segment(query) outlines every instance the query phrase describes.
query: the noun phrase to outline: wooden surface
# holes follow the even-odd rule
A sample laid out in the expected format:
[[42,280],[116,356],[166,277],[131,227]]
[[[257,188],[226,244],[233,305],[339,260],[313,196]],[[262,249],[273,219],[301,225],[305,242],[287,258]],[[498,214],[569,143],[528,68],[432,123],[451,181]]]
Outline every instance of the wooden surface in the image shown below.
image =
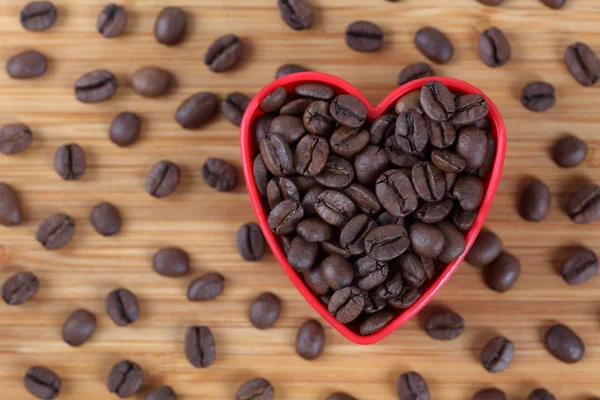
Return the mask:
[[[600,277],[580,287],[567,287],[556,271],[571,246],[584,244],[600,252],[600,223],[577,227],[563,213],[564,202],[582,182],[600,180],[599,87],[584,88],[575,83],[562,62],[564,49],[574,41],[585,41],[600,53],[600,5],[597,0],[570,0],[565,10],[551,11],[535,0],[507,0],[502,8],[486,8],[471,0],[404,0],[396,4],[378,0],[311,0],[318,14],[312,30],[294,33],[280,20],[274,0],[179,0],[190,16],[190,31],[184,43],[170,49],[156,43],[152,35],[153,22],[166,0],[124,1],[130,16],[126,34],[111,41],[95,32],[95,18],[105,2],[98,0],[56,0],[60,15],[58,23],[45,33],[22,31],[17,17],[24,0],[3,0],[0,4],[0,63],[21,50],[38,49],[51,59],[47,75],[32,81],[13,81],[0,72],[0,123],[24,122],[35,132],[33,146],[22,155],[0,157],[0,179],[16,188],[25,208],[25,223],[15,228],[0,227],[0,281],[23,269],[37,273],[42,284],[34,300],[19,308],[0,304],[0,399],[32,399],[22,386],[22,376],[31,365],[45,365],[60,374],[63,384],[60,399],[110,399],[104,382],[111,365],[126,357],[142,365],[145,375],[144,392],[164,383],[173,386],[180,399],[232,399],[241,381],[260,375],[274,383],[277,399],[323,399],[333,390],[345,390],[364,400],[394,399],[396,378],[405,371],[418,370],[427,380],[434,400],[466,400],[479,388],[499,386],[513,399],[524,399],[535,386],[546,386],[562,400],[582,400],[600,393]],[[237,129],[221,117],[200,131],[184,131],[173,121],[174,110],[186,96],[203,89],[222,95],[238,90],[252,95],[270,81],[280,63],[295,62],[348,79],[375,103],[395,87],[397,73],[407,64],[424,60],[412,44],[413,33],[425,24],[442,28],[455,43],[456,54],[448,65],[434,67],[441,74],[466,80],[484,90],[496,103],[506,119],[509,141],[505,172],[487,225],[501,236],[507,249],[521,259],[522,274],[514,289],[504,295],[492,292],[483,284],[479,270],[464,264],[433,302],[461,313],[468,328],[459,339],[448,343],[431,340],[420,327],[428,310],[376,346],[355,346],[328,327],[325,355],[311,363],[296,356],[294,344],[297,329],[306,319],[318,317],[290,283],[271,255],[257,263],[245,263],[236,252],[235,235],[239,225],[254,219],[243,183],[234,194],[217,193],[203,183],[199,171],[207,156],[223,157],[240,167]],[[545,180],[554,195],[549,220],[539,224],[525,223],[517,216],[515,205],[520,185],[531,175]],[[571,326],[587,344],[585,359],[576,365],[565,365],[552,358],[542,346],[543,331],[556,320]],[[202,64],[204,50],[217,36],[234,31],[248,44],[244,63],[234,71],[216,76]],[[98,67],[112,69],[122,84],[115,99],[98,105],[84,105],[74,99],[72,84],[83,73]],[[176,73],[180,87],[166,98],[151,100],[138,97],[126,83],[133,70],[146,65],[160,65]],[[191,324],[206,324],[213,330],[218,348],[217,362],[204,371],[192,368],[183,355],[184,330]],[[77,234],[66,249],[47,252],[34,239],[38,224],[46,217],[62,210],[77,219]],[[514,58],[501,69],[489,69],[476,57],[477,34],[493,24],[505,30],[512,44]],[[385,31],[385,49],[369,56],[351,51],[344,45],[343,32],[350,22],[363,18],[377,22]],[[133,327],[117,328],[103,311],[106,293],[122,286],[133,290],[141,301],[142,317]],[[145,178],[152,164],[166,158],[182,166],[183,182],[174,196],[156,201],[145,193]],[[191,253],[193,272],[184,279],[158,277],[151,269],[151,256],[158,248],[179,245]],[[90,341],[80,348],[71,348],[61,341],[60,326],[72,310],[83,307],[97,314],[99,327]],[[591,150],[583,167],[561,170],[549,158],[549,146],[568,131],[589,142]],[[53,170],[54,151],[69,141],[83,145],[89,164],[83,180],[64,183]],[[248,302],[267,289],[283,299],[283,313],[275,327],[264,332],[253,328],[247,319]],[[515,342],[517,355],[506,372],[491,375],[477,362],[484,343],[498,333]],[[107,131],[112,117],[123,110],[138,112],[144,119],[142,139],[131,148],[119,149],[108,140]],[[556,85],[557,107],[541,115],[528,112],[517,100],[523,84],[540,78]],[[186,286],[195,276],[216,270],[227,277],[225,293],[216,301],[192,304],[185,299]],[[122,233],[105,239],[94,232],[87,218],[92,207],[101,200],[116,203],[125,217]]]

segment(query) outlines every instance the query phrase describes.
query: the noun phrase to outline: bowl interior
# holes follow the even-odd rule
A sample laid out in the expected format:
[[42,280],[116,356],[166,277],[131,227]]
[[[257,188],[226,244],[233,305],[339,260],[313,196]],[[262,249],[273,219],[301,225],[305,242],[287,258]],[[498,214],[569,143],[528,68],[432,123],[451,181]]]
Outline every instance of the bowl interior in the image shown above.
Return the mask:
[[[505,157],[506,143],[506,131],[501,115],[491,100],[475,87],[462,81],[445,77],[429,77],[410,82],[394,90],[377,106],[373,107],[357,89],[344,80],[331,75],[315,72],[305,72],[285,76],[270,83],[253,98],[246,111],[241,126],[241,152],[246,185],[259,223],[267,242],[276,258],[292,282],[304,297],[321,316],[345,337],[358,344],[372,344],[387,336],[420,311],[443,286],[455,271],[472,245],[480,230],[491,206],[500,178]],[[296,271],[290,266],[277,238],[270,230],[267,223],[268,214],[255,183],[253,171],[253,159],[259,151],[256,147],[254,137],[254,120],[263,114],[259,107],[260,102],[275,89],[283,85],[290,94],[300,83],[315,82],[324,83],[334,88],[339,94],[348,93],[360,99],[367,107],[369,120],[373,120],[389,111],[393,112],[393,108],[398,99],[408,93],[421,88],[424,84],[434,80],[440,81],[451,90],[467,94],[476,93],[483,95],[489,104],[488,118],[492,121],[492,134],[496,141],[496,154],[493,166],[484,179],[485,195],[476,219],[471,229],[465,233],[466,250],[458,259],[442,268],[439,277],[431,283],[418,301],[406,310],[398,310],[394,320],[375,334],[361,336],[358,332],[358,325],[343,325],[330,315],[326,306],[310,290]]]

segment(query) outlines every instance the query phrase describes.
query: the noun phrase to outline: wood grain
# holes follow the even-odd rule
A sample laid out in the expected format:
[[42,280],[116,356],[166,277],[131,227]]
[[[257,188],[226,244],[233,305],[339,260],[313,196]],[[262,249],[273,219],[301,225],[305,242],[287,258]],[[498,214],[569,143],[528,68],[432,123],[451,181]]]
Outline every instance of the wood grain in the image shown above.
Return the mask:
[[[599,87],[584,88],[575,83],[562,62],[564,49],[574,41],[584,41],[600,52],[600,5],[597,0],[571,0],[563,10],[553,12],[534,0],[506,0],[500,8],[483,7],[473,0],[404,0],[395,4],[381,0],[311,0],[317,11],[316,25],[307,32],[293,32],[280,20],[274,0],[179,0],[190,17],[190,33],[180,46],[169,48],[157,44],[151,34],[155,16],[169,2],[157,0],[125,0],[130,19],[125,36],[107,41],[95,31],[95,18],[105,2],[98,0],[55,0],[61,17],[55,27],[41,34],[22,31],[17,18],[24,0],[0,1],[1,62],[21,50],[38,49],[52,60],[47,75],[33,81],[15,81],[0,73],[0,124],[19,122],[30,124],[35,136],[33,147],[19,156],[0,156],[0,179],[16,188],[25,208],[26,221],[15,229],[0,228],[0,280],[21,269],[35,271],[42,285],[34,300],[21,307],[0,306],[0,399],[30,399],[21,383],[25,370],[32,365],[46,365],[63,377],[62,399],[108,399],[105,379],[111,366],[124,357],[138,362],[145,371],[144,391],[165,383],[173,386],[180,399],[231,399],[242,381],[260,375],[274,383],[277,399],[323,399],[332,391],[345,390],[364,400],[396,399],[395,382],[400,373],[416,369],[427,379],[434,399],[465,400],[482,387],[498,386],[513,399],[524,399],[534,387],[545,386],[561,400],[582,400],[600,393],[600,278],[579,287],[567,287],[556,271],[572,245],[586,245],[600,252],[600,223],[579,227],[571,223],[562,209],[567,198],[583,181],[600,181]],[[421,327],[428,310],[379,344],[368,347],[355,346],[328,327],[325,355],[311,363],[294,354],[295,333],[305,319],[318,317],[295,290],[270,254],[258,263],[244,263],[236,252],[235,235],[240,225],[254,218],[243,184],[234,194],[220,194],[203,184],[199,171],[207,156],[223,157],[240,167],[237,129],[221,117],[200,131],[183,131],[173,120],[174,110],[186,96],[204,89],[222,96],[236,90],[252,95],[270,81],[280,63],[295,62],[342,77],[358,87],[375,103],[395,87],[397,73],[407,64],[424,60],[411,42],[415,31],[426,24],[442,28],[454,42],[457,51],[450,64],[434,67],[439,74],[464,79],[484,90],[498,105],[507,123],[509,141],[505,172],[487,225],[501,236],[507,249],[521,259],[522,275],[513,291],[500,295],[485,288],[478,269],[464,264],[434,302],[462,313],[468,326],[463,336],[447,344],[427,338]],[[587,343],[586,359],[575,365],[563,365],[546,353],[541,340],[544,331],[554,320],[570,325]],[[122,84],[115,99],[95,106],[76,102],[71,85],[81,74],[98,67],[112,69]],[[554,194],[549,220],[536,224],[522,222],[514,207],[522,183],[532,175],[545,180]],[[249,45],[244,65],[229,73],[214,75],[202,63],[204,51],[215,38],[232,31]],[[134,70],[146,65],[157,65],[173,70],[179,81],[177,90],[164,99],[140,99],[126,83]],[[205,371],[192,368],[183,355],[184,330],[191,324],[205,324],[212,328],[218,347],[217,362]],[[62,210],[77,219],[77,234],[67,249],[45,252],[34,238],[37,225],[46,217]],[[513,45],[513,59],[501,69],[488,68],[477,58],[477,33],[493,25],[503,28]],[[144,192],[144,178],[154,162],[167,158],[181,165],[184,179],[176,195],[156,201]],[[123,285],[140,297],[143,317],[130,328],[115,327],[104,311],[104,298],[109,291]],[[344,46],[344,28],[356,19],[370,19],[385,30],[385,49],[374,55],[357,54]],[[152,252],[166,245],[182,246],[192,255],[193,273],[186,279],[169,279],[157,276],[151,269]],[[98,329],[90,342],[74,350],[60,340],[60,326],[70,312],[82,306],[98,316]],[[548,156],[551,143],[569,131],[588,141],[591,149],[584,166],[570,170],[559,169]],[[55,149],[71,141],[83,145],[88,158],[88,169],[82,181],[62,182],[52,168]],[[508,371],[493,376],[477,362],[484,343],[495,334],[505,335],[516,343],[516,356]],[[272,330],[258,331],[248,323],[247,308],[252,298],[269,289],[284,300],[283,315]],[[116,148],[107,138],[108,125],[118,111],[137,111],[144,119],[142,139],[129,149]],[[225,294],[214,302],[192,304],[184,298],[188,282],[206,271],[219,271],[227,277]],[[524,83],[540,79],[556,85],[558,105],[544,114],[530,113],[517,100]],[[94,232],[87,218],[92,207],[100,201],[111,201],[120,207],[125,220],[121,234],[104,239]]]

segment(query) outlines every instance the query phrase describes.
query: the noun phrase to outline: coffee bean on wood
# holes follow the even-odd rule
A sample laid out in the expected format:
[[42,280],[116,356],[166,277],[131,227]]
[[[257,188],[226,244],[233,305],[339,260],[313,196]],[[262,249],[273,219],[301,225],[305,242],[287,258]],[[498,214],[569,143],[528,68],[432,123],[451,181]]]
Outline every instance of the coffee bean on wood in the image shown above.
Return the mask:
[[29,127],[24,124],[11,124],[0,127],[0,153],[7,155],[11,155],[20,153],[27,149],[32,144],[32,133]]
[[547,349],[554,357],[563,362],[569,364],[575,363],[581,360],[585,353],[585,345],[579,336],[568,327],[562,324],[556,324],[549,328],[545,335],[545,345]]
[[562,266],[560,272],[565,282],[571,285],[576,285],[584,283],[593,278],[598,273],[599,265],[597,256],[592,250],[585,248],[580,248],[567,259]]
[[65,342],[71,346],[76,347],[80,346],[86,342],[92,335],[96,329],[96,317],[90,312],[84,309],[80,309],[75,311],[67,318],[62,327],[62,337]]
[[119,326],[126,326],[135,322],[140,318],[140,311],[137,298],[130,290],[123,288],[122,288],[111,291],[108,295],[105,302],[107,312],[114,323]]
[[64,213],[58,213],[47,218],[40,224],[36,233],[36,240],[42,244],[47,250],[52,250],[60,248],[66,245],[72,238],[75,232],[75,221],[68,215]]
[[600,218],[600,186],[589,183],[583,185],[571,198],[567,207],[568,214],[572,221],[578,224],[585,224],[590,223]]
[[590,86],[596,83],[600,76],[600,62],[592,49],[587,44],[580,42],[576,42],[568,47],[565,53],[565,62],[569,70],[575,79],[583,86]]
[[36,275],[31,272],[19,272],[9,277],[3,284],[1,288],[1,296],[5,303],[9,305],[21,305],[28,301],[36,294],[39,287],[39,281]]
[[301,357],[307,360],[313,360],[319,357],[323,352],[325,341],[325,332],[322,326],[318,321],[312,319],[305,322],[300,328],[297,334],[296,341],[296,351]]
[[187,20],[185,12],[181,8],[175,7],[167,7],[162,10],[155,21],[154,30],[154,36],[159,43],[169,46],[172,46],[180,43],[183,39],[186,33],[187,25]]
[[197,368],[207,368],[215,361],[216,355],[216,348],[214,338],[210,329],[205,326],[190,326],[187,330],[185,337],[185,343],[184,348],[186,357],[190,363]]
[[574,136],[566,136],[557,141],[554,146],[552,152],[552,156],[557,165],[564,168],[571,168],[580,165],[586,158],[588,151],[588,146],[584,141]]
[[235,399],[238,400],[273,400],[275,391],[273,387],[270,382],[265,379],[261,378],[254,378],[245,382],[240,386],[236,392]]
[[214,272],[210,273],[207,273],[191,282],[187,290],[187,298],[191,301],[203,301],[215,299],[217,297],[222,293],[225,281],[225,279],[221,274]]
[[98,16],[96,26],[99,33],[106,38],[113,38],[119,36],[124,30],[128,21],[128,14],[124,7],[111,3],[104,7]]
[[132,396],[138,392],[142,384],[144,375],[140,366],[134,362],[127,360],[122,360],[113,366],[107,378],[107,387],[109,392],[113,393],[122,398],[127,398]]
[[184,129],[197,129],[214,119],[218,111],[218,101],[216,96],[209,92],[199,92],[185,99],[175,112],[175,121]]
[[24,385],[28,392],[38,398],[45,400],[50,400],[56,398],[60,393],[62,385],[61,380],[57,374],[50,369],[40,366],[35,366],[28,369],[24,378]]
[[146,67],[142,67],[134,72],[131,79],[131,85],[134,91],[141,96],[151,98],[161,97],[169,93],[175,84],[175,77],[170,71],[157,67],[150,66]]
[[237,235],[237,245],[240,255],[247,261],[256,261],[261,259],[264,254],[265,240],[259,226],[254,223],[248,223],[239,228]]
[[99,69],[87,73],[80,77],[75,83],[75,95],[78,100],[83,103],[97,103],[105,101],[113,97],[117,90],[118,85],[118,81],[114,74],[107,70]]
[[304,30],[309,28],[313,25],[314,19],[314,10],[309,0],[278,0],[278,4],[280,15],[284,22],[291,28],[295,30]]
[[205,183],[221,192],[229,192],[234,190],[237,185],[237,173],[234,167],[225,160],[216,158],[208,158],[203,165],[201,173]]
[[54,25],[58,17],[58,12],[54,4],[48,1],[33,1],[24,6],[21,10],[20,15],[20,22],[24,29],[31,31],[40,31],[45,30]]
[[251,323],[258,329],[266,329],[272,327],[280,316],[282,306],[279,297],[272,293],[267,292],[258,296],[251,304],[249,310],[249,318]]
[[189,271],[189,266],[190,262],[189,255],[182,249],[175,247],[169,247],[160,250],[154,254],[152,262],[153,268],[158,274],[169,277],[178,277],[186,275]]
[[170,196],[176,189],[180,181],[180,170],[177,165],[167,160],[163,160],[154,165],[148,175],[146,182],[146,191],[152,196],[158,198],[162,198]]
[[130,112],[123,112],[118,115],[115,118],[112,122],[109,131],[109,137],[112,142],[121,147],[128,146],[136,142],[139,138],[141,127],[141,120],[139,116]]
[[38,51],[31,50],[29,51],[25,51],[17,54],[8,59],[6,63],[6,71],[9,76],[14,79],[28,79],[38,77],[42,75],[46,72],[48,64],[46,56]]
[[224,72],[231,69],[237,65],[243,57],[244,51],[244,45],[240,38],[233,34],[227,34],[215,40],[210,46],[206,52],[204,58],[204,62],[208,68],[217,73]]
[[7,226],[14,226],[20,224],[23,218],[23,214],[21,204],[17,194],[12,187],[4,183],[0,182],[0,225]]
[[515,347],[513,343],[504,337],[499,336],[490,340],[483,349],[481,355],[481,361],[484,368],[490,372],[496,373],[504,371],[509,365],[514,357]]

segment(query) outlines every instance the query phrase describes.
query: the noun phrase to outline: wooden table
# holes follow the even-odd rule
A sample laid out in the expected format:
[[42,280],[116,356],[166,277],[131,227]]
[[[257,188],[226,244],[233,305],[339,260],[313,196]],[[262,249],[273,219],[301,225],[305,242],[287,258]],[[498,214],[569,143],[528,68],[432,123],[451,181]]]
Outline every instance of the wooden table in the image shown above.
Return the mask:
[[[561,400],[581,400],[600,393],[600,277],[580,287],[568,287],[556,272],[572,245],[586,245],[600,252],[600,223],[576,227],[563,212],[566,200],[584,181],[600,181],[599,88],[584,88],[575,83],[561,60],[567,45],[582,40],[600,52],[600,5],[597,0],[571,0],[565,9],[553,12],[534,0],[508,0],[499,8],[484,7],[472,0],[404,0],[395,4],[380,0],[311,0],[317,11],[316,24],[307,32],[293,32],[280,20],[274,0],[179,0],[190,17],[190,32],[182,45],[169,48],[157,44],[152,35],[154,19],[167,0],[125,0],[130,17],[126,35],[109,41],[95,31],[95,18],[105,2],[98,0],[55,0],[61,13],[57,25],[43,33],[24,32],[18,21],[22,0],[4,0],[0,6],[0,60],[26,49],[39,49],[51,59],[48,74],[33,81],[15,81],[0,73],[0,123],[26,122],[36,135],[32,147],[20,156],[0,156],[0,179],[18,189],[27,218],[18,228],[0,228],[0,280],[20,270],[32,270],[40,277],[41,287],[34,300],[19,308],[0,304],[0,399],[31,399],[21,384],[24,373],[31,365],[45,365],[60,374],[64,385],[59,399],[110,399],[104,382],[112,365],[124,357],[136,361],[145,369],[144,391],[166,384],[173,386],[180,399],[231,399],[242,381],[260,375],[274,383],[277,399],[323,399],[332,391],[345,390],[364,400],[396,399],[395,382],[400,373],[416,369],[427,379],[434,400],[465,400],[481,387],[498,386],[512,399],[524,399],[533,388],[544,385]],[[238,130],[222,117],[199,131],[184,131],[173,121],[174,110],[189,94],[206,89],[222,97],[235,90],[252,95],[270,81],[280,63],[295,62],[345,78],[376,102],[396,87],[396,77],[402,66],[424,59],[412,44],[414,32],[425,24],[442,28],[455,43],[456,54],[449,64],[435,67],[437,73],[466,80],[484,90],[498,105],[507,123],[509,142],[504,175],[487,225],[501,236],[507,249],[521,259],[522,275],[513,290],[502,295],[486,288],[479,270],[465,264],[434,301],[464,315],[467,331],[455,342],[434,342],[420,328],[427,311],[379,344],[365,348],[352,344],[328,326],[325,355],[311,363],[296,356],[294,344],[297,329],[306,319],[318,317],[290,283],[270,254],[258,263],[245,263],[236,252],[235,237],[239,225],[255,219],[243,184],[232,194],[218,193],[202,182],[199,170],[207,157],[223,157],[239,167]],[[216,76],[203,65],[203,52],[216,37],[233,31],[247,43],[247,58],[237,70]],[[562,364],[547,353],[541,341],[546,328],[557,320],[570,326],[586,341],[586,359],[575,365]],[[115,99],[95,106],[75,101],[72,84],[81,74],[99,67],[113,70],[122,84]],[[532,176],[545,180],[554,195],[549,218],[540,224],[522,222],[515,209],[520,185]],[[159,65],[175,72],[180,85],[166,98],[150,100],[138,97],[126,83],[134,70],[144,65]],[[184,331],[191,324],[209,325],[218,345],[217,362],[205,371],[192,368],[183,355]],[[49,253],[33,237],[42,219],[62,210],[77,219],[77,234],[67,248]],[[487,68],[477,57],[477,34],[493,25],[503,28],[513,45],[513,59],[500,69]],[[103,311],[106,293],[121,286],[132,289],[140,298],[143,317],[131,327],[117,328]],[[373,55],[355,53],[344,45],[344,28],[356,19],[370,19],[385,29],[385,49]],[[161,201],[145,193],[145,178],[152,164],[167,158],[182,166],[182,184],[175,195]],[[548,156],[551,143],[569,131],[588,141],[591,149],[584,166],[570,170],[559,169]],[[193,270],[189,277],[174,280],[158,276],[150,267],[154,251],[168,245],[181,246],[191,254]],[[60,326],[73,309],[82,307],[98,315],[98,331],[82,348],[70,348],[61,339]],[[55,149],[68,142],[79,142],[87,152],[88,170],[81,181],[63,182],[52,168]],[[266,289],[282,297],[284,312],[274,328],[262,332],[252,327],[247,318],[248,303]],[[484,343],[498,333],[515,342],[516,358],[504,373],[490,374],[477,362]],[[107,131],[113,116],[124,110],[138,112],[144,119],[142,139],[130,148],[118,148],[108,140]],[[521,107],[518,98],[523,84],[540,78],[556,85],[558,104],[549,112],[537,115]],[[116,203],[124,216],[123,232],[110,239],[95,234],[88,220],[90,209],[101,200]],[[216,270],[227,277],[226,290],[217,301],[191,304],[184,295],[191,278]]]

